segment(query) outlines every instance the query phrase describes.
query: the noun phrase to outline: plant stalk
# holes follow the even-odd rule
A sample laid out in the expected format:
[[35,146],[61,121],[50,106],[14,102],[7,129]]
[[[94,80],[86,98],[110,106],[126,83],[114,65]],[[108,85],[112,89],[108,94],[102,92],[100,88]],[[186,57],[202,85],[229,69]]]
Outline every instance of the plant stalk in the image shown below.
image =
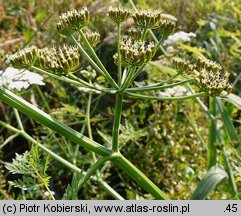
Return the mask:
[[[79,32],[81,39],[83,43],[86,47],[89,52],[94,59],[96,63],[103,73],[103,75],[112,86],[113,87],[116,89],[118,89],[118,86],[104,66],[97,55],[96,54],[94,50],[90,44],[89,43],[82,30],[80,28]],[[78,43],[73,36],[71,36],[73,40],[73,37],[74,39],[79,45],[79,47],[81,47],[79,43]],[[88,60],[90,60],[89,57]],[[92,58],[91,60],[93,61]]]
[[117,93],[116,96],[115,109],[114,116],[114,120],[112,136],[112,151],[115,152],[119,152],[119,131],[121,118],[122,106],[123,94],[121,93]]
[[170,198],[162,191],[149,179],[136,167],[127,159],[122,155],[119,156],[112,160],[121,168],[133,179],[151,194],[152,194],[155,199],[162,200],[167,200]]
[[121,84],[122,76],[122,62],[120,50],[121,38],[121,23],[118,23],[117,27],[118,29],[118,36],[117,41],[118,45],[117,49],[118,53],[118,86],[122,85]]
[[128,92],[124,92],[127,93],[125,94],[133,98],[143,99],[145,100],[149,100],[166,101],[172,101],[177,100],[192,99],[198,97],[205,96],[206,94],[205,92],[195,93],[197,94],[183,96],[177,97],[160,97],[156,96],[144,95]]
[[191,82],[192,81],[194,80],[192,79],[188,79],[186,80],[170,84],[168,84],[160,86],[154,86],[152,85],[148,86],[144,86],[132,88],[127,88],[126,91],[129,92],[143,92],[148,91],[157,90],[173,87],[179,85],[180,85]]

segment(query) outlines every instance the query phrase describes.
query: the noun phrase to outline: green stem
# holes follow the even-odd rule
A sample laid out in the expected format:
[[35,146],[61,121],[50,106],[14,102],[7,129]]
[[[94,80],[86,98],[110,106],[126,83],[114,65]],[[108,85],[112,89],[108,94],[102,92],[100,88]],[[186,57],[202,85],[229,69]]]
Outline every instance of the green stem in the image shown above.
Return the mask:
[[127,95],[131,97],[140,99],[149,100],[166,101],[181,100],[188,99],[192,99],[198,97],[205,96],[206,94],[205,92],[195,93],[197,94],[183,96],[177,97],[162,97],[146,95],[137,94],[129,92],[125,92],[126,94]]
[[141,36],[141,40],[144,41],[146,37],[148,30],[148,28],[144,28]]
[[1,149],[14,139],[21,134],[19,133],[15,133],[17,134],[14,134],[10,136],[0,145],[0,149]]
[[164,41],[167,37],[168,36],[162,35],[161,38],[156,45],[156,50],[158,50],[161,46]]
[[122,63],[120,50],[121,36],[121,23],[118,23],[117,27],[118,29],[118,36],[117,41],[118,45],[117,50],[118,48],[118,83],[119,87],[121,85],[122,75]]
[[4,102],[15,108],[34,119],[44,125],[48,127],[81,146],[91,151],[93,151],[103,156],[107,156],[111,154],[111,151],[105,147],[86,137],[82,134],[79,133],[73,129],[63,124],[41,110],[24,100],[6,89],[0,87],[0,99]]
[[124,82],[121,87],[121,90],[119,91],[123,91],[121,92],[125,91],[125,90],[130,84],[133,77],[134,73],[136,69],[136,66],[132,66]]
[[[93,140],[92,129],[91,130],[90,117],[90,111],[92,99],[92,92],[90,92],[88,98],[86,110],[86,122],[88,134],[88,137],[92,140]],[[97,159],[96,160],[96,156],[94,152],[92,152],[92,158],[94,163],[96,163]],[[100,176],[98,170],[97,172],[97,176]],[[90,82],[91,84],[91,81]]]
[[[88,83],[84,81],[86,83],[87,83],[89,89],[94,89],[100,91],[104,93],[114,94],[116,91],[115,89],[111,88],[104,88],[98,85],[96,85],[92,83]],[[73,74],[69,74],[68,76],[72,78],[72,79],[77,81],[81,83],[81,80],[83,83],[83,80]]]
[[168,54],[167,53],[161,44],[163,41],[159,44],[159,42],[152,30],[150,28],[149,32],[156,43],[160,45],[157,45],[160,47],[158,47],[165,56],[168,57]]
[[102,92],[109,93],[115,93],[115,90],[114,90],[103,88],[99,86],[91,85],[87,82],[84,81],[79,78],[78,78],[72,74],[67,75],[72,78],[74,79],[71,79],[67,77],[56,75],[50,72],[44,70],[40,68],[33,66],[31,66],[31,70],[32,69],[48,76],[56,79],[62,81],[66,82],[75,86],[85,87],[88,88],[97,90]]
[[39,92],[40,98],[41,98],[43,103],[44,103],[44,105],[49,113],[50,111],[51,113],[51,109],[47,101],[40,88],[39,85],[34,86],[36,87],[38,94]]
[[97,162],[92,166],[91,166],[84,176],[85,177],[81,180],[80,185],[81,188],[83,184],[87,182],[88,179],[90,179],[90,177],[94,175],[98,169],[100,169],[101,166],[103,166],[103,164],[107,161],[111,159],[111,156],[105,156],[107,157],[103,157],[97,160]]
[[123,95],[119,93],[117,93],[116,96],[115,109],[114,116],[114,120],[112,136],[112,151],[115,152],[119,152],[119,132],[121,116],[122,109],[122,105]]
[[[198,103],[200,106],[211,119],[215,120],[217,118],[214,116],[213,115],[209,110],[207,106],[203,103],[201,99],[197,97],[197,98],[194,99],[198,102]],[[187,83],[187,86],[191,93],[192,93],[193,95],[194,91],[189,83]]]
[[113,188],[104,181],[100,179],[98,179],[98,183],[105,189],[107,193],[111,195],[111,196],[117,200],[125,200],[122,196],[117,193]]
[[136,167],[127,159],[122,155],[119,156],[112,160],[121,168],[133,179],[151,194],[152,194],[155,199],[163,200],[167,200],[169,199],[167,195],[163,192],[149,179]]
[[[118,89],[118,86],[104,66],[97,55],[96,54],[94,50],[90,44],[89,43],[82,30],[80,28],[79,32],[81,39],[83,43],[86,47],[89,52],[94,59],[97,64],[103,73],[104,76],[107,80],[112,86],[113,87],[117,89]],[[75,41],[79,44],[76,40]],[[74,38],[73,35],[72,38]]]
[[[103,156],[108,156],[112,155],[112,151],[97,143],[74,130],[70,128],[56,120],[52,118],[41,110],[37,108],[21,98],[20,98],[11,92],[1,87],[0,88],[0,100],[15,108],[44,125],[48,127],[62,135],[72,141],[89,150],[97,153]],[[122,156],[119,160],[115,160],[115,163],[122,169],[127,172],[127,174],[140,184],[141,186],[149,192],[157,199],[163,199],[168,196],[163,195],[164,193],[139,170],[129,161]]]
[[[207,163],[207,169],[208,171],[211,167],[216,165],[217,163],[217,151],[216,146],[217,136],[216,119],[210,119],[209,134],[208,150]],[[213,114],[211,115],[216,116],[216,99],[214,98],[209,97],[209,107],[210,105],[209,111]]]
[[86,110],[86,122],[88,134],[88,137],[93,140],[92,131],[90,121],[90,110],[92,98],[92,92],[90,92],[88,98]]
[[18,110],[14,108],[13,111],[14,109],[14,113],[19,127],[21,131],[24,131],[24,128],[20,117],[19,114]]
[[87,53],[82,46],[78,42],[73,35],[70,36],[71,38],[78,47],[80,51],[86,58],[89,62],[94,68],[95,69],[104,77],[105,77],[105,79],[113,86],[111,87],[117,88],[116,86],[118,85],[114,82],[108,79],[108,74],[106,77],[106,74],[92,59]]
[[158,86],[169,83],[169,82],[173,80],[181,74],[182,73],[176,73],[175,75],[166,80],[162,81],[161,82],[150,85],[148,85],[153,87],[155,86]]
[[179,85],[181,85],[192,81],[195,79],[189,79],[187,80],[186,80],[174,83],[168,85],[156,86],[152,86],[154,85],[140,87],[130,88],[126,89],[127,92],[142,92],[146,91],[157,90],[173,87]]
[[55,198],[52,193],[47,184],[46,185],[42,177],[37,170],[37,168],[36,170],[33,166],[35,173],[36,173],[40,180],[47,190],[53,201],[54,199],[55,201]]
[[130,83],[132,83],[136,78],[137,77],[138,77],[140,73],[141,73],[143,69],[146,65],[146,63],[142,65],[133,76],[131,79]]

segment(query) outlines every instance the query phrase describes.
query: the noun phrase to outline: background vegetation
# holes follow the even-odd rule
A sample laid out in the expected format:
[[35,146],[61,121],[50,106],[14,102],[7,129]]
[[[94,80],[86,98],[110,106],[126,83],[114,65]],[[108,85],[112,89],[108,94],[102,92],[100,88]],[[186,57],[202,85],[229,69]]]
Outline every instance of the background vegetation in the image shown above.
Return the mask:
[[[236,186],[236,192],[230,185],[230,181],[226,181],[209,195],[209,199],[217,199],[240,198],[241,186],[241,164],[240,143],[241,121],[241,54],[241,5],[239,0],[214,1],[202,0],[197,1],[187,0],[152,1],[144,0],[133,1],[138,8],[146,8],[159,9],[166,13],[171,14],[177,18],[180,30],[187,32],[194,32],[197,36],[190,42],[173,44],[174,50],[168,57],[159,52],[156,61],[147,66],[138,81],[144,81],[149,83],[168,78],[170,74],[163,66],[171,67],[169,57],[177,55],[187,59],[191,59],[201,54],[220,63],[227,70],[231,72],[230,80],[234,89],[232,94],[224,100],[217,102],[214,110],[210,99],[206,96],[199,101],[195,100],[168,102],[150,102],[126,99],[124,106],[122,125],[122,153],[173,199],[189,199],[196,187],[207,171],[209,158],[208,154],[210,145],[214,145],[217,151],[217,160],[221,167],[232,172]],[[49,1],[7,0],[0,4],[0,66],[2,70],[6,67],[4,60],[7,53],[11,53],[29,44],[36,44],[41,47],[51,44],[66,42],[66,39],[56,34],[55,24],[59,14],[73,8],[80,8],[84,4],[89,7],[91,14],[91,28],[101,33],[101,43],[97,48],[97,53],[115,78],[117,69],[113,62],[112,57],[116,50],[116,30],[114,24],[106,15],[109,5],[116,6],[116,1],[99,0],[95,1],[59,1],[53,0]],[[45,86],[34,86],[17,94],[21,96],[61,121],[77,130],[87,134],[85,126],[85,112],[88,95],[54,79],[45,77]],[[48,199],[44,187],[28,192],[11,187],[8,181],[12,181],[20,176],[11,174],[5,169],[4,164],[12,161],[16,153],[22,154],[29,149],[30,143],[19,135],[2,147],[5,142],[13,133],[0,125],[0,199]],[[81,168],[87,169],[91,164],[91,154],[43,126],[25,116],[20,114],[26,132],[59,155]],[[114,112],[113,107],[114,102],[112,97],[93,94],[91,121],[94,139],[106,145],[111,133]],[[128,199],[153,199],[135,184],[127,175],[109,164],[104,167],[104,178],[115,190]],[[72,180],[73,172],[51,158],[47,172],[50,177],[50,189],[54,192],[57,199],[62,198],[68,185]],[[78,193],[78,199],[110,199],[109,194],[89,180]],[[0,102],[0,120],[18,128],[12,108]],[[124,6],[132,8],[128,1],[121,1]],[[41,156],[45,161],[46,157],[44,152]],[[215,116],[215,120],[209,116]],[[126,26],[132,25],[127,22]]]

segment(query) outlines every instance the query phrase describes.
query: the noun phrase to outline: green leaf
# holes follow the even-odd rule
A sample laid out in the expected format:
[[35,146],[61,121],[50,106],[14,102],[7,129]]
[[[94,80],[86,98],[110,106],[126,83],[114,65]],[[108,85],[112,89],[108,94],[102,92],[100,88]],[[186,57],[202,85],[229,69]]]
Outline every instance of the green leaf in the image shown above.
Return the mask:
[[230,116],[223,103],[221,100],[217,100],[217,106],[219,111],[220,111],[224,124],[224,126],[229,136],[232,141],[236,141],[238,142],[240,141],[240,137],[237,132],[234,126]]
[[6,169],[7,169],[13,174],[31,174],[33,171],[32,167],[29,164],[30,152],[27,151],[22,154],[15,153],[15,159],[12,160],[12,163],[8,163],[5,165]]
[[37,189],[38,186],[34,178],[30,177],[28,177],[24,176],[23,179],[19,179],[12,181],[8,181],[10,185],[15,186],[13,187],[19,188],[23,190],[33,190]]
[[67,200],[77,200],[78,198],[78,193],[80,189],[80,184],[81,180],[83,177],[84,175],[83,170],[82,168],[81,172],[77,173],[74,173],[71,184],[67,186],[67,187],[65,191],[64,199]]
[[225,180],[229,177],[228,176],[226,172],[222,168],[215,166],[209,170],[201,181],[198,185],[191,197],[192,200],[202,200],[206,199],[206,198],[211,191]]
[[241,110],[241,97],[240,97],[236,95],[231,93],[231,94],[228,95],[224,97],[222,97],[222,99],[231,103],[239,109]]

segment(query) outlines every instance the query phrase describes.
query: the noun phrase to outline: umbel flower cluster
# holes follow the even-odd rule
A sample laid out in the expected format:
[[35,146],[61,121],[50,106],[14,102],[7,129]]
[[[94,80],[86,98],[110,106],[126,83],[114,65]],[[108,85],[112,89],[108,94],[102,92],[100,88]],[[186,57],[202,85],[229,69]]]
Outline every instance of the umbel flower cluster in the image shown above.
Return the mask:
[[[91,50],[100,40],[100,35],[96,32],[91,32],[83,28],[87,26],[90,18],[90,14],[87,8],[84,7],[79,10],[72,10],[62,14],[60,16],[56,26],[60,34],[71,36],[73,40],[77,43],[77,46],[61,45],[63,46],[53,46],[39,49],[35,46],[26,47],[12,55],[8,56],[9,62],[17,69],[28,68],[32,66],[37,66],[59,75],[65,75],[76,70],[80,64],[80,53],[86,56],[83,46],[93,55],[93,50]],[[120,60],[123,67],[142,67],[152,59],[162,41],[175,31],[176,27],[176,20],[171,16],[163,14],[158,10],[153,11],[149,10],[141,10],[131,11],[120,7],[110,9],[108,13],[110,18],[120,26],[121,22],[125,21],[130,17],[133,19],[135,27],[129,30],[129,37],[119,41],[118,49],[119,57],[116,53],[113,58],[118,65]],[[199,58],[196,65],[176,57],[173,62],[179,72],[195,78],[196,85],[208,94],[212,96],[217,96],[221,94],[224,89],[230,91],[229,78],[229,73],[222,70],[220,65],[212,61],[205,58]],[[158,44],[145,41],[146,35],[148,29],[158,29],[161,33],[162,37]],[[98,71],[103,73],[108,81],[113,84],[110,76],[108,72]],[[79,31],[80,36],[76,41],[72,34]],[[103,70],[102,64],[98,63],[102,69],[95,65],[94,68],[98,70]],[[84,77],[90,79],[85,73]],[[94,55],[96,61],[98,57]]]
[[27,47],[19,51],[12,55],[9,55],[8,58],[13,67],[21,69],[26,68],[28,68],[32,66],[39,66],[44,69],[48,70],[54,73],[62,75],[62,74],[74,71],[79,65],[79,52],[77,47],[75,46],[69,46],[64,44],[63,46],[58,46],[60,47],[54,46],[48,47],[41,49],[39,49],[35,46]]
[[180,59],[181,58],[175,58],[173,59],[173,63],[177,69],[180,73],[185,73],[189,75],[193,75],[196,79],[196,85],[209,95],[214,96],[220,96],[224,89],[225,91],[226,89],[228,93],[233,89],[229,83],[229,79],[230,73],[227,72],[222,69],[221,65],[215,62],[203,57],[198,57],[196,65],[190,63],[189,61]]
[[[84,34],[86,38],[92,47],[96,46],[100,41],[100,34],[97,32],[85,32]],[[81,44],[82,42],[82,40],[80,36],[78,40]]]
[[126,39],[128,40],[123,40],[121,44],[120,50],[122,58],[122,61],[127,65],[140,66],[150,61],[153,57],[156,51],[154,43],[151,43],[153,42],[147,44],[144,42],[140,40],[134,40],[131,38]]
[[181,73],[185,73],[189,75],[192,74],[192,76],[195,68],[196,67],[192,64],[190,64],[190,62],[186,60],[185,60],[177,57],[173,59],[173,63],[177,70]]
[[117,23],[120,23],[126,21],[131,14],[131,11],[127,9],[123,8],[112,8],[112,6],[109,10],[109,15],[112,20]]
[[87,7],[83,7],[82,9],[78,11],[75,9],[72,10],[65,13],[61,14],[59,22],[56,25],[58,31],[62,34],[66,35],[70,35],[84,27],[88,24],[90,17],[89,11],[88,11]]
[[230,92],[231,86],[229,83],[229,78],[230,74],[226,71],[223,71],[221,65],[205,58],[200,57],[197,61],[197,69],[199,72],[198,80],[202,89],[207,92],[211,95],[213,96],[217,96],[221,94],[224,89],[227,89],[228,92]]
[[57,74],[62,74],[70,72],[73,72],[79,65],[79,55],[78,48],[74,46],[68,46],[64,44],[63,46],[58,46],[60,47],[53,46],[49,48],[44,48],[39,50],[39,62],[41,67],[45,69],[49,70]]
[[38,54],[38,50],[36,46],[32,45],[34,46],[27,47],[11,55],[8,55],[7,57],[10,63],[16,68],[24,68],[33,65],[34,63],[37,59]]
[[132,17],[137,28],[142,29],[154,29],[158,28],[161,32],[162,34],[167,36],[168,35],[174,32],[174,31],[176,27],[176,20],[172,18],[174,17],[168,16],[167,16],[161,13],[160,10],[145,10],[143,9],[133,12],[127,9],[121,8],[112,8],[112,6],[109,10],[109,15],[112,20],[117,23],[125,22],[123,21],[127,20],[127,18],[131,16]]

